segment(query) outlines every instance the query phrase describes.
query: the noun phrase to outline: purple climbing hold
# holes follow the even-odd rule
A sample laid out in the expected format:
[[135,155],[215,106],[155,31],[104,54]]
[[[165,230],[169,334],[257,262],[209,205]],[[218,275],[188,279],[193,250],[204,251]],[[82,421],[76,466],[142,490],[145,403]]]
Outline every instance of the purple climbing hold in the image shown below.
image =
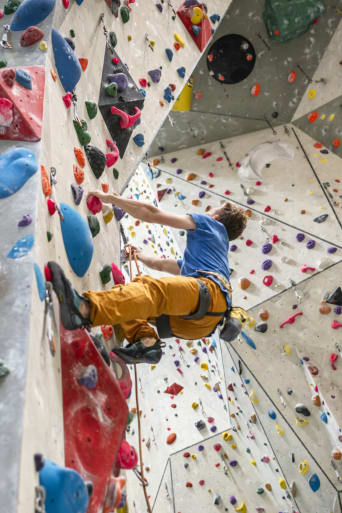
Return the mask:
[[251,205],[255,203],[255,202],[252,198],[248,198],[247,203],[249,205]]
[[97,368],[93,365],[91,364],[85,368],[81,375],[77,380],[80,385],[84,386],[89,389],[94,389],[96,386],[98,381],[98,377]]
[[234,244],[230,246],[230,250],[231,252],[235,252],[237,250],[237,246]]
[[179,367],[180,365],[180,361],[179,360],[175,360],[174,363],[176,367]]
[[202,347],[202,353],[203,351],[206,355],[207,353],[207,349],[204,345],[204,347]]
[[336,306],[334,309],[334,313],[338,315],[340,315],[342,311],[342,310],[341,306]]
[[31,224],[32,223],[32,219],[31,215],[27,214],[28,215],[24,215],[18,223],[18,226],[21,227],[25,227]]
[[177,169],[176,171],[176,175],[177,173],[178,175],[182,173],[184,171],[181,169]]
[[216,426],[212,426],[210,429],[210,431],[214,433],[215,432],[217,431],[217,427]]
[[263,270],[267,270],[271,268],[272,266],[272,260],[268,259],[264,261],[261,265],[261,267]]
[[184,7],[188,8],[194,6],[199,5],[199,2],[196,0],[185,0],[184,5]]
[[204,191],[200,191],[198,196],[200,197],[198,198],[203,198],[205,196],[205,192]]
[[262,246],[262,252],[263,254],[267,254],[270,253],[273,247],[271,243],[267,243]]
[[149,75],[153,83],[159,83],[161,78],[161,69],[159,68],[156,69],[148,71],[148,75]]
[[237,503],[237,498],[236,500],[235,496],[231,496],[230,498],[230,502],[233,506],[234,505]]
[[311,240],[308,241],[306,245],[306,248],[309,249],[313,249],[315,246],[315,241],[311,239]]
[[335,253],[337,250],[337,248],[335,247],[329,247],[327,250],[328,253],[331,254]]
[[229,462],[230,466],[235,467],[239,464],[238,463],[237,460],[232,460]]
[[203,451],[204,450],[204,446],[203,445],[199,445],[198,448],[199,451]]
[[163,11],[163,8],[162,4],[158,3],[156,5],[157,9],[161,12]]
[[158,151],[163,152],[165,151],[165,148],[161,146],[159,146],[158,149]]
[[118,73],[114,74],[111,74],[107,75],[107,81],[110,83],[116,83],[118,87],[118,92],[120,93],[126,90],[128,86],[128,81],[127,76],[123,73]]
[[125,214],[124,209],[123,211],[120,207],[114,206],[113,205],[113,209],[115,217],[118,222],[123,218]]
[[202,185],[206,185],[208,183],[204,180],[203,180],[199,183]]
[[175,163],[178,159],[176,157],[172,157],[174,158],[171,158],[170,162],[173,163]]
[[303,233],[298,233],[296,236],[296,238],[298,242],[302,242],[304,240],[305,236]]
[[83,195],[84,191],[81,185],[77,185],[71,184],[71,186],[74,202],[78,206],[81,202]]

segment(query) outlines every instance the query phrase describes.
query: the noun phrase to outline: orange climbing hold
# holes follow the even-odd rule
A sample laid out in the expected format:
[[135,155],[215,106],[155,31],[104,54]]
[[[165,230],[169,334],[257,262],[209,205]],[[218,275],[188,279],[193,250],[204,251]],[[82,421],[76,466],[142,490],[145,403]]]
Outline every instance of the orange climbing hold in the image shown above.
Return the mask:
[[336,148],[340,146],[341,142],[339,138],[337,138],[333,140],[332,145],[332,146]]
[[202,148],[197,151],[197,155],[201,156],[204,155],[206,150]]
[[200,92],[196,92],[195,94],[195,98],[198,100],[200,100],[202,96],[202,93]]
[[315,148],[318,149],[322,148],[322,144],[318,142],[317,141],[314,145]]
[[80,64],[83,71],[83,72],[87,69],[88,63],[88,59],[86,58],[80,58],[78,59]]
[[56,82],[57,76],[56,72],[52,69],[51,68],[50,73],[52,78],[54,82]]
[[112,338],[113,334],[113,327],[110,325],[102,325],[101,327],[101,331],[105,340],[109,340]]
[[73,166],[73,171],[75,180],[80,186],[84,180],[84,172],[80,167],[75,164]]
[[41,165],[41,176],[42,188],[43,192],[46,197],[50,196],[52,192],[52,189],[50,181],[50,177],[44,165]]
[[155,166],[159,165],[160,162],[159,159],[154,159],[152,163],[153,166]]
[[289,83],[293,83],[295,82],[297,78],[297,74],[296,71],[292,71],[288,76],[288,81]]
[[173,46],[174,46],[175,50],[178,51],[181,47],[180,43],[179,42],[175,42]]
[[197,206],[199,202],[199,200],[195,199],[193,200],[192,201],[192,205]]
[[78,163],[82,168],[84,167],[86,162],[84,153],[80,148],[74,147],[74,152],[76,159]]
[[109,184],[107,183],[101,183],[101,186],[104,193],[108,193],[109,189]]
[[261,88],[260,84],[256,83],[258,84],[253,85],[253,87],[251,89],[251,95],[255,97],[259,95],[261,90]]
[[195,173],[189,173],[186,177],[186,181],[190,181],[194,180],[197,176]]
[[308,117],[308,121],[311,123],[314,123],[317,119],[319,114],[315,111],[316,112],[312,112]]
[[209,62],[212,62],[214,58],[214,55],[213,54],[209,54],[208,57],[207,56]]
[[177,437],[176,433],[171,433],[167,438],[167,444],[169,444],[170,445],[174,443]]

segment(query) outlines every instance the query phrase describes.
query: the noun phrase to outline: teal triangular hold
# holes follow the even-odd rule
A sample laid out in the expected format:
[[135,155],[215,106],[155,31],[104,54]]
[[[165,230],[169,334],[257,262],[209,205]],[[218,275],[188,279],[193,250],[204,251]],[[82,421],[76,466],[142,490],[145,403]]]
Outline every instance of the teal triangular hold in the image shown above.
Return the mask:
[[93,244],[92,235],[88,224],[77,211],[65,203],[61,203],[60,208],[64,218],[64,222],[61,220],[61,227],[64,245],[70,265],[77,276],[83,277],[89,268],[93,255]]
[[72,49],[65,39],[59,34],[57,30],[53,28],[51,37],[52,39],[52,44],[55,62],[58,74],[63,87],[66,92],[73,92],[82,74],[82,69],[77,57]]
[[13,31],[17,31],[26,30],[28,27],[37,25],[47,18],[54,8],[55,6],[55,0],[25,0],[21,4],[16,11],[11,24],[9,28]]
[[42,302],[45,298],[46,286],[45,280],[41,271],[37,263],[34,263],[34,268],[36,279],[39,297]]
[[8,258],[16,259],[24,256],[33,248],[34,242],[34,235],[30,234],[16,241],[12,248],[8,254]]

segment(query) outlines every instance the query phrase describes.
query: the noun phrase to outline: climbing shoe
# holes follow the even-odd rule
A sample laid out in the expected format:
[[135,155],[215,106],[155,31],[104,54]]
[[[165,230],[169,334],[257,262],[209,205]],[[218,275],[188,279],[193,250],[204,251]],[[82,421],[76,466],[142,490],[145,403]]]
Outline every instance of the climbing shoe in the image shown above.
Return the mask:
[[88,301],[87,299],[79,295],[73,288],[70,282],[66,277],[61,267],[56,262],[48,262],[48,268],[50,269],[52,277],[51,280],[53,288],[58,298],[60,305],[62,323],[65,329],[70,330],[75,330],[90,325],[91,323],[89,318],[84,318],[80,312],[79,307],[82,301]]
[[335,291],[330,294],[326,300],[327,303],[336,305],[341,306],[342,306],[342,292],[341,287],[338,287]]
[[146,347],[141,340],[124,348],[114,348],[113,351],[116,354],[121,358],[127,363],[132,364],[144,363],[155,364],[159,362],[162,356],[162,347],[166,347],[164,342],[163,344],[159,338],[154,345],[150,347]]
[[220,333],[220,337],[227,342],[231,342],[239,335],[241,331],[248,319],[248,314],[243,308],[239,307],[232,307],[224,321],[223,327],[221,329]]

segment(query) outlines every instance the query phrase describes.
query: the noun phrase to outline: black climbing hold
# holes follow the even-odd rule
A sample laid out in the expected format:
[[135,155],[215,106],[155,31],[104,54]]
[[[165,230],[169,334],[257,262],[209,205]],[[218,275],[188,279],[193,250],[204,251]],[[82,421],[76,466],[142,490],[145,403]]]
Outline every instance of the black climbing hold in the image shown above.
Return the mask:
[[326,300],[327,303],[337,305],[342,306],[342,292],[341,287],[338,287],[335,291],[330,294]]
[[279,114],[277,111],[274,111],[271,115],[273,116],[271,117],[275,119],[278,118]]
[[75,50],[75,45],[73,40],[68,37],[63,38],[65,39],[65,40],[69,45],[72,49],[73,50]]
[[264,333],[266,332],[268,328],[268,324],[265,322],[261,322],[257,324],[256,325],[254,329],[258,332]]
[[202,420],[198,420],[200,421],[195,422],[195,426],[198,430],[202,430],[206,428],[206,425],[204,421]]
[[94,146],[86,145],[84,149],[90,166],[96,178],[100,178],[105,168],[106,163],[106,159],[105,155],[101,150]]
[[100,225],[98,220],[96,216],[94,215],[89,215],[88,217],[87,215],[88,223],[93,239],[100,231]]
[[109,34],[109,39],[112,49],[114,50],[115,46],[116,48],[117,42],[117,37],[115,33],[116,32],[111,31]]
[[236,84],[243,80],[252,72],[255,65],[256,57],[255,51],[251,43],[243,36],[236,34],[229,34],[218,39],[210,48],[208,52],[207,63],[208,69],[213,75],[214,79],[223,84]]
[[102,357],[108,366],[110,366],[110,359],[109,354],[105,346],[102,334],[98,334],[100,335],[90,335],[91,338]]
[[296,405],[295,410],[296,412],[305,416],[310,416],[311,414],[309,410],[304,404],[300,403]]
[[36,472],[39,472],[44,466],[44,458],[42,454],[40,453],[35,453],[34,456],[34,464]]
[[76,36],[74,29],[70,29],[69,31],[70,37],[75,38],[75,34]]
[[323,214],[319,216],[314,219],[314,222],[319,223],[323,223],[328,218],[328,214]]

